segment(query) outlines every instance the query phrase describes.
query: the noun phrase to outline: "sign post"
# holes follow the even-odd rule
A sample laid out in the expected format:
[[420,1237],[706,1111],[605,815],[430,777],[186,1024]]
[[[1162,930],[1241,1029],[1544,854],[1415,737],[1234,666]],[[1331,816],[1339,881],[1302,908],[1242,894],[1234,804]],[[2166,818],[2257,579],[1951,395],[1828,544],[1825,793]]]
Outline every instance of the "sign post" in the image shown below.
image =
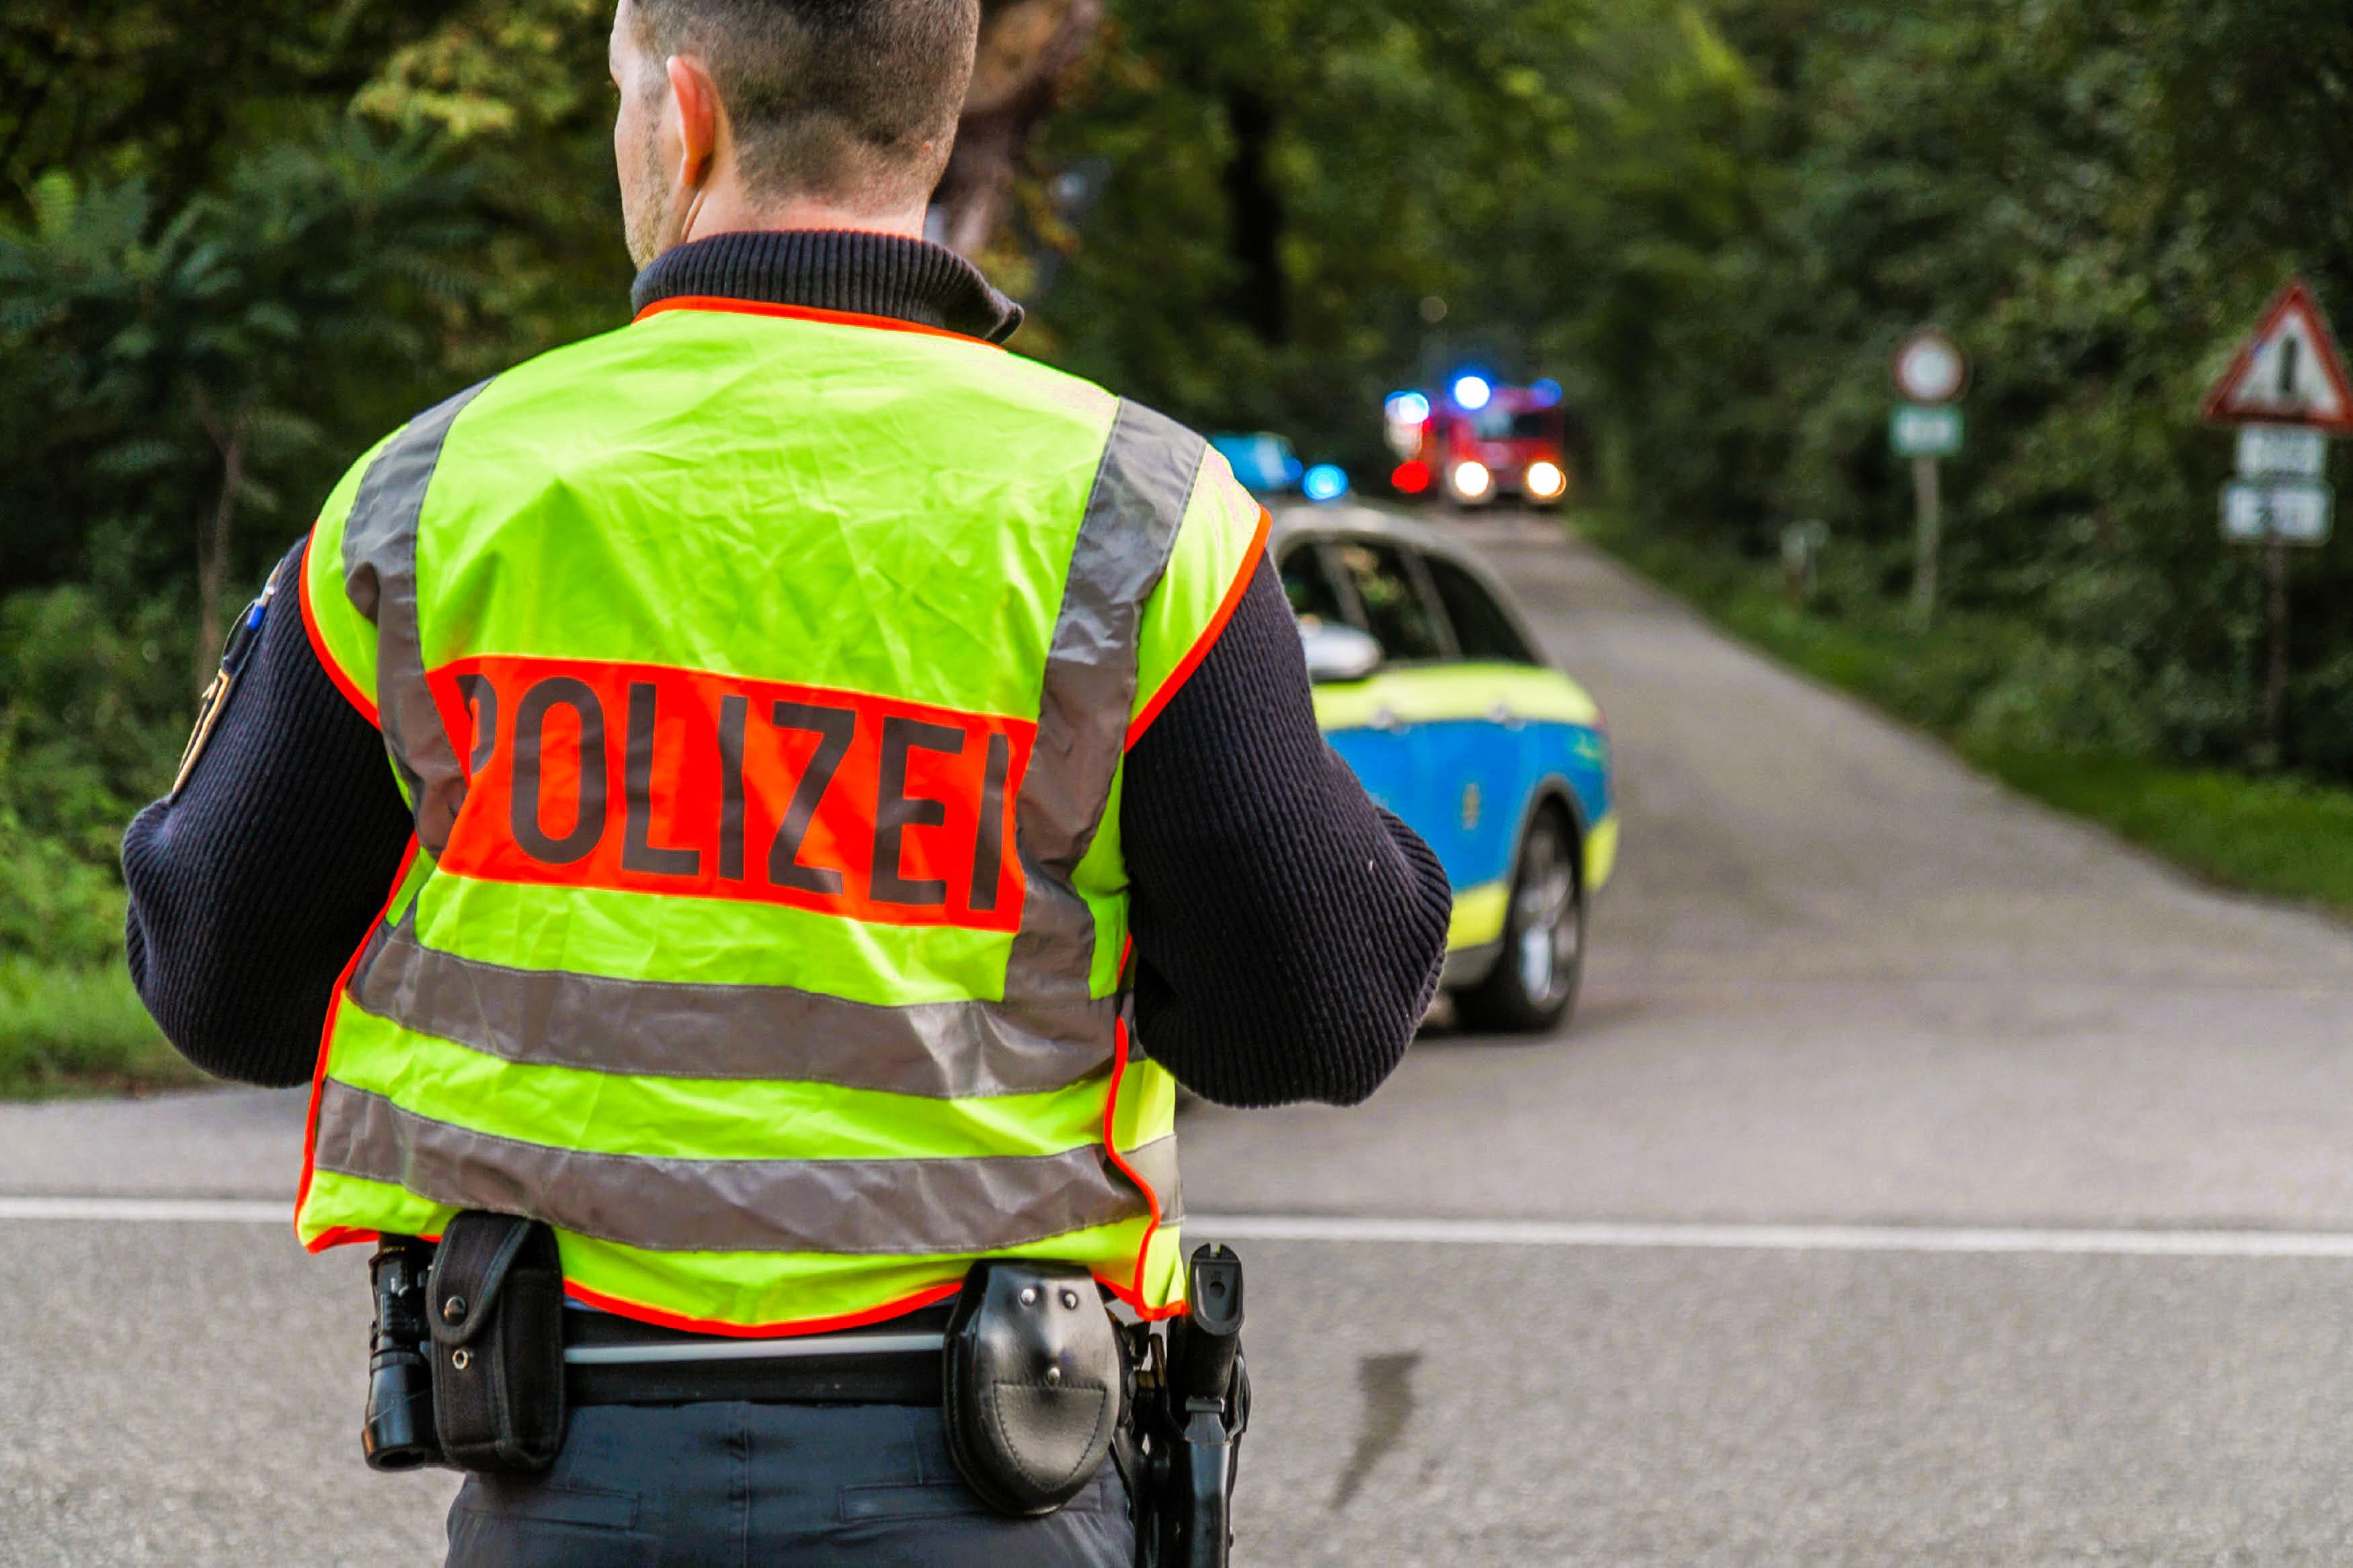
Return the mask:
[[2329,324],[2305,280],[2296,277],[2274,298],[2256,331],[2205,399],[2200,415],[2208,423],[2238,426],[2238,479],[2225,486],[2221,500],[2221,529],[2226,541],[2262,546],[2267,637],[2261,736],[2253,759],[2261,767],[2278,763],[2287,689],[2288,549],[2326,543],[2333,526],[2333,491],[2325,479],[2327,437],[2353,433],[2353,389]]
[[1890,419],[1890,443],[1895,456],[1912,459],[1915,509],[1915,544],[1912,609],[1915,621],[1924,628],[1933,617],[1938,591],[1938,560],[1941,549],[1942,514],[1939,459],[1960,455],[1966,428],[1961,409],[1952,405],[1968,385],[1968,364],[1956,343],[1933,326],[1914,331],[1898,346],[1891,364],[1896,388],[1909,401],[1896,408]]

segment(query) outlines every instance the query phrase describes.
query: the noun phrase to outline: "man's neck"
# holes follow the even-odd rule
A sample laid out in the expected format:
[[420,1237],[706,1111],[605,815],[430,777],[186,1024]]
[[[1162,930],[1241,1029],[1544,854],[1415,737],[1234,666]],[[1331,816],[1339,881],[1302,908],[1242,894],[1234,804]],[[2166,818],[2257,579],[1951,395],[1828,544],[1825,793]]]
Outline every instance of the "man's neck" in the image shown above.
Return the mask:
[[718,234],[763,231],[831,230],[886,234],[921,240],[924,235],[926,208],[920,201],[908,208],[881,209],[839,205],[811,197],[789,197],[777,201],[754,202],[733,183],[709,192],[681,243]]

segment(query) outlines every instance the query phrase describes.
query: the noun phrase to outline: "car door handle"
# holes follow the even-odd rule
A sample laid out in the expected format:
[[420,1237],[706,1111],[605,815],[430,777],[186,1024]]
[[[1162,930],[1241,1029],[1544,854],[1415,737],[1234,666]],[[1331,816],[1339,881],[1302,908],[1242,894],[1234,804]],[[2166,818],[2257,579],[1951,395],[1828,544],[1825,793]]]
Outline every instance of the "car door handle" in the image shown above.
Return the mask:
[[1369,727],[1381,732],[1394,734],[1403,732],[1409,726],[1392,710],[1385,705],[1375,710],[1368,721]]

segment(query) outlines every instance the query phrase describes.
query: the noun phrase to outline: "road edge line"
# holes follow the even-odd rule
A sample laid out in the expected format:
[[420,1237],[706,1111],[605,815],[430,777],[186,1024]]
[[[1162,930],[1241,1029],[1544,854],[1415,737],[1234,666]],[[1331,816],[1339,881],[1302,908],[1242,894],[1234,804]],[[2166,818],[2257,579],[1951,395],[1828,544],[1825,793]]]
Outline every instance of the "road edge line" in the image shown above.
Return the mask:
[[235,1223],[292,1226],[291,1198],[260,1199],[115,1197],[92,1195],[0,1195],[0,1220],[159,1223]]
[[1555,1248],[2164,1257],[2353,1258],[2353,1232],[2233,1229],[2087,1228],[1912,1226],[1575,1222],[1287,1215],[1195,1215],[1185,1220],[1188,1235],[1201,1239],[1510,1247]]

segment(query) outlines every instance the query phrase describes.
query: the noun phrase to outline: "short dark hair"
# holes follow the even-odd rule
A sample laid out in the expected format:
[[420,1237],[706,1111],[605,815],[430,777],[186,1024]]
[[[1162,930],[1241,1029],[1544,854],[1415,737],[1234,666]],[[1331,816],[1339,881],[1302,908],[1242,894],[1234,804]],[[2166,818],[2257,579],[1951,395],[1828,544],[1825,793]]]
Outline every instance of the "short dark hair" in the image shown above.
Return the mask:
[[807,195],[834,200],[878,194],[895,201],[926,195],[942,174],[972,71],[979,10],[978,0],[634,0],[637,36],[659,56],[698,54],[712,71],[737,142],[740,173],[754,195]]

